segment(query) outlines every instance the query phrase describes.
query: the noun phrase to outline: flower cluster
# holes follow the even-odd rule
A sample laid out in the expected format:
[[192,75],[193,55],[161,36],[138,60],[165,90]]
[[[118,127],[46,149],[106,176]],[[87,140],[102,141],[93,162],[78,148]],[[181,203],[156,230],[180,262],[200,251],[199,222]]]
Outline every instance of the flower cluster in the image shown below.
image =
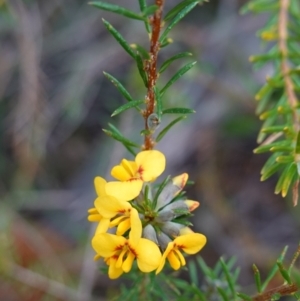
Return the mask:
[[163,268],[167,258],[172,268],[176,270],[185,265],[185,259],[181,252],[189,254],[194,254],[200,251],[206,243],[206,237],[200,233],[195,233],[189,228],[190,224],[187,219],[191,214],[190,212],[197,208],[199,203],[185,198],[182,190],[189,176],[185,173],[172,179],[168,177],[159,185],[153,184],[157,177],[161,175],[165,168],[165,156],[157,150],[149,150],[138,153],[134,161],[123,160],[111,170],[111,175],[119,181],[108,182],[100,177],[95,177],[95,186],[97,197],[94,203],[94,208],[89,209],[88,221],[99,223],[92,241],[92,245],[96,253],[95,259],[103,258],[109,267],[108,272],[110,279],[116,279],[122,274],[130,271],[135,259],[139,269],[146,273],[156,270],[158,274]]

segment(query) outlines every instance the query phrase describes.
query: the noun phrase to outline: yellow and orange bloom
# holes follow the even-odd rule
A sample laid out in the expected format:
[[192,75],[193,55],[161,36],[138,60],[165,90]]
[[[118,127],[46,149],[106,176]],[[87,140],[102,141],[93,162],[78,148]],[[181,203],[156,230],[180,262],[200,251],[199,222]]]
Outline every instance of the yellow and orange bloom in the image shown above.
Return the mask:
[[[193,210],[199,206],[199,202],[186,199],[182,190],[188,179],[188,174],[184,173],[171,179],[167,179],[158,187],[153,187],[152,182],[165,170],[165,157],[161,152],[154,150],[139,152],[134,161],[122,160],[120,164],[112,168],[111,175],[119,181],[108,182],[100,177],[96,177],[94,182],[97,195],[94,204],[94,208],[90,209],[88,220],[99,223],[92,241],[92,245],[96,253],[95,260],[102,258],[109,265],[108,274],[111,279],[115,279],[130,271],[135,260],[139,269],[146,273],[156,270],[156,274],[162,270],[167,259],[173,269],[177,270],[186,263],[182,252],[189,254],[194,254],[200,251],[206,243],[206,236],[193,232],[189,225],[188,218]],[[177,217],[182,221],[186,223],[179,223]],[[107,234],[108,228],[113,228]]]
[[109,263],[109,277],[113,279],[118,278],[123,272],[127,273],[131,270],[133,262],[136,258],[138,267],[141,271],[146,273],[157,269],[161,259],[161,253],[157,245],[153,242],[145,238],[141,238],[142,230],[142,225],[140,220],[138,217],[138,213],[134,208],[132,216],[132,230],[130,231],[128,239],[122,236],[105,233],[97,233],[92,240],[92,245],[98,256],[104,257],[108,265]]
[[148,151],[143,151],[137,154],[134,161],[129,161],[125,159],[121,161],[120,165],[115,166],[111,171],[111,175],[119,181],[114,181],[106,183],[106,193],[119,199],[124,199],[131,200],[138,196],[143,186],[143,182],[149,182],[153,181],[160,175],[161,175],[165,168],[165,156],[160,152],[156,150],[146,150]]
[[157,270],[156,271],[156,275],[161,271],[165,264],[167,258],[171,266],[174,270],[178,270],[180,267],[185,265],[186,263],[185,259],[181,252],[182,251],[188,254],[195,254],[203,248],[207,241],[205,236],[199,233],[192,233],[176,237],[173,241],[169,243],[162,257],[161,261]]

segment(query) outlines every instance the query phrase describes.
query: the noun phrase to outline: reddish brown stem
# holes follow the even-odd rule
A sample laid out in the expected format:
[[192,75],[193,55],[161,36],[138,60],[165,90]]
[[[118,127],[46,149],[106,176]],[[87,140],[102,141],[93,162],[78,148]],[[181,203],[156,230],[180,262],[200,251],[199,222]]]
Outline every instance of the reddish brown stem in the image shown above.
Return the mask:
[[[156,0],[155,3],[158,7],[158,8],[153,17],[151,24],[152,30],[150,42],[150,58],[147,65],[146,70],[148,81],[147,93],[146,98],[146,109],[144,113],[145,127],[146,131],[149,130],[147,121],[150,115],[154,113],[155,105],[156,104],[154,88],[156,84],[157,76],[158,78],[157,69],[157,60],[158,54],[160,47],[159,39],[161,27],[162,15],[164,0]],[[145,135],[144,146],[142,147],[146,150],[150,150],[154,148],[154,143],[151,132]]]
[[269,301],[273,295],[277,293],[278,294],[281,296],[284,296],[291,295],[297,292],[298,288],[296,284],[292,283],[293,284],[288,284],[282,285],[279,287],[272,289],[269,290],[259,295],[253,297],[252,300],[255,301]]

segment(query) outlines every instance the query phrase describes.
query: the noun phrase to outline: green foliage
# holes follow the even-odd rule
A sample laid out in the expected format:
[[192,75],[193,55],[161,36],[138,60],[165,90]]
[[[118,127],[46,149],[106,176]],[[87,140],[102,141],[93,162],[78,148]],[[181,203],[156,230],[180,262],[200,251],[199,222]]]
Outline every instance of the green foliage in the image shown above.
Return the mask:
[[[151,136],[156,131],[157,125],[161,122],[161,118],[163,114],[187,114],[194,113],[194,110],[187,108],[163,108],[162,97],[167,90],[188,71],[194,66],[196,62],[191,62],[179,69],[169,80],[161,90],[155,85],[153,89],[155,97],[154,102],[155,111],[146,119],[146,124],[150,126],[140,132],[143,137]],[[149,47],[149,51],[137,43],[132,44],[125,40],[121,33],[107,21],[103,19],[103,23],[109,32],[126,52],[134,59],[140,76],[149,95],[150,84],[149,83],[149,65],[151,63],[151,47]],[[148,35],[153,30],[150,19],[159,9],[157,5],[152,5],[148,6],[145,0],[139,0],[139,6],[140,12],[136,13],[121,6],[100,1],[94,1],[89,3],[97,8],[119,14],[127,18],[143,21]],[[159,38],[158,51],[163,47],[169,45],[170,41],[168,36],[174,26],[194,8],[195,6],[204,1],[186,0],[173,7],[170,11],[166,13],[164,20],[167,24],[165,29]],[[120,82],[120,81],[104,71],[104,75],[113,83],[124,98],[129,102],[115,109],[112,116],[122,113],[127,110],[134,108],[145,118],[143,104],[147,105],[150,100],[146,96],[145,100],[135,100]],[[123,144],[133,154],[132,148],[138,145],[125,137],[115,128],[109,130],[104,130],[104,132]],[[191,52],[181,52],[166,60],[160,67],[156,75],[150,75],[154,77],[165,71],[169,65],[180,58],[191,57]],[[182,116],[170,122],[157,136],[155,141],[159,142],[169,130],[178,122],[184,119],[187,116]],[[153,113],[157,122],[156,126],[151,126],[150,117],[153,119]]]
[[258,36],[264,41],[271,43],[272,46],[266,53],[249,57],[256,68],[260,68],[270,63],[274,66],[274,71],[272,75],[266,78],[266,82],[256,95],[256,99],[258,103],[256,112],[261,120],[264,120],[260,133],[258,137],[258,142],[262,144],[253,151],[256,153],[273,152],[272,159],[262,170],[262,175],[261,180],[265,180],[278,171],[280,175],[275,191],[285,197],[290,189],[293,188],[293,201],[296,206],[298,197],[299,169],[299,159],[298,155],[300,142],[298,138],[300,121],[298,95],[300,79],[298,69],[300,63],[299,30],[300,5],[299,1],[288,1],[288,2],[273,0],[253,0],[246,4],[242,9],[242,13],[251,11],[255,13],[268,12],[270,16],[268,21],[264,27],[258,31]]

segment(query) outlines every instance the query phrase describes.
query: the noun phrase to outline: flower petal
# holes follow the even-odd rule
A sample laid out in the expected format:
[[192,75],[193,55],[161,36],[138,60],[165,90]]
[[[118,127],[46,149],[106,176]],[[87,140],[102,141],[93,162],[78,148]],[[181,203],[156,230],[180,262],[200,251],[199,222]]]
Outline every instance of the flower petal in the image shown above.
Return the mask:
[[110,225],[110,219],[103,218],[99,223],[96,229],[95,235],[97,234],[106,233]]
[[96,252],[98,254],[103,257],[109,257],[113,256],[116,251],[122,249],[127,240],[124,237],[106,233],[101,234],[101,233],[95,235],[92,240],[92,246]]
[[168,255],[167,258],[171,266],[174,270],[178,270],[181,266],[181,263],[179,259],[173,249]]
[[162,256],[161,260],[158,267],[156,271],[156,274],[160,273],[160,272],[163,268],[165,264],[166,259],[169,254],[172,250],[174,246],[174,242],[170,241],[165,251]]
[[106,195],[105,188],[106,180],[100,177],[95,177],[94,182],[95,189],[98,197],[101,196],[102,196]]
[[142,188],[143,184],[143,182],[139,179],[135,179],[130,181],[124,182],[116,182],[118,181],[108,182],[106,185],[106,192],[107,194],[116,198],[120,200],[127,201],[131,200],[138,196]]
[[131,219],[127,218],[126,219],[120,222],[117,228],[116,235],[122,236],[120,235],[122,235],[128,230],[129,230],[131,225],[130,224],[130,220]]
[[141,237],[142,233],[142,223],[139,217],[138,211],[134,208],[132,208],[130,214],[130,220],[131,230],[129,234],[129,238],[130,244],[132,247],[135,247],[138,243]]
[[112,176],[120,181],[125,181],[129,180],[133,177],[135,176],[137,170],[137,166],[135,162],[133,161],[129,161],[125,159],[123,159],[120,164],[121,165],[114,166],[111,171],[111,174]]
[[150,272],[158,268],[159,265],[161,261],[162,256],[160,251],[157,245],[153,242],[147,239],[141,238],[136,248],[137,258],[137,263],[140,270],[145,273]]
[[157,177],[162,174],[165,168],[166,162],[166,160],[164,154],[156,150],[150,150],[148,151],[143,151],[137,154],[135,161],[137,164],[138,168],[138,172],[141,176],[143,181],[148,182],[148,181],[152,181]]
[[125,260],[122,265],[122,268],[125,273],[127,273],[131,270],[133,262],[135,258],[135,256],[132,252],[128,252],[130,253],[128,254],[126,259]]
[[182,249],[185,253],[190,254],[194,254],[198,252],[203,248],[206,243],[207,240],[205,236],[199,233],[190,233],[192,234],[181,235],[183,236],[178,236],[174,241],[178,248]]
[[109,264],[108,275],[110,279],[116,279],[120,277],[123,273],[123,269],[122,268],[118,268],[116,267],[116,263],[117,259],[115,257],[111,257],[109,261]]
[[117,214],[121,212],[124,212],[132,207],[131,206],[128,202],[118,200],[117,198],[109,196],[101,196],[103,197],[99,197],[95,200],[94,205],[104,218],[112,218]]

